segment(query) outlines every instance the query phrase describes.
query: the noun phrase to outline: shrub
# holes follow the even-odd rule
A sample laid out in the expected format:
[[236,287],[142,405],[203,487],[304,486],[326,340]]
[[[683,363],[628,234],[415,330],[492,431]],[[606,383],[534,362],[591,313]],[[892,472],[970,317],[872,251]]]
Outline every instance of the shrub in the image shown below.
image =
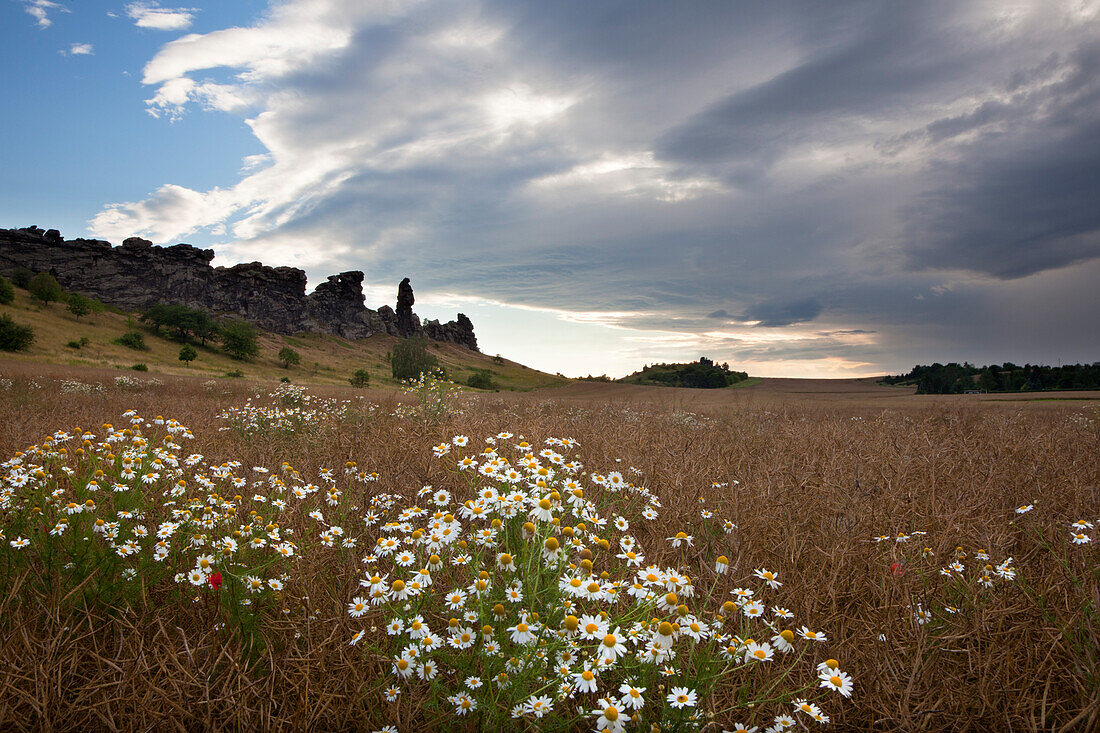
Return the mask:
[[11,281],[4,277],[0,277],[0,304],[9,304],[13,302],[15,297],[14,287]]
[[280,382],[284,384],[290,384],[291,382],[290,378],[285,376],[281,377]]
[[130,348],[135,350],[148,351],[149,349],[145,342],[143,334],[137,331],[131,331],[113,340],[112,343]]
[[243,378],[244,374],[240,369],[236,369],[225,373],[224,377],[231,378]]
[[492,389],[494,386],[489,372],[485,370],[479,370],[471,374],[467,381],[468,386],[478,389]]
[[286,369],[291,366],[300,364],[301,358],[299,353],[293,349],[285,346],[278,351],[278,359]]
[[186,344],[180,349],[178,358],[189,365],[197,356],[196,350],[189,344]]
[[89,339],[86,337],[82,337],[79,339],[70,340],[66,345],[67,347],[75,349],[79,349],[89,344]]
[[369,385],[370,375],[366,369],[357,369],[349,380],[350,384],[354,387],[365,387]]
[[430,372],[438,367],[438,359],[433,355],[428,353],[426,342],[422,339],[407,338],[397,342],[392,350],[391,367],[393,378],[401,380],[418,378],[421,374]]
[[130,367],[132,370],[142,372],[148,372],[148,366],[143,363],[136,363]]
[[179,304],[170,304],[160,303],[149,308],[142,316],[142,320],[150,324],[158,335],[162,326],[169,329],[173,338],[180,340],[185,340],[189,334],[201,340],[204,346],[207,339],[216,335],[218,329],[217,325],[206,312]]
[[78,293],[69,293],[67,300],[67,307],[68,311],[78,318],[82,317],[90,313],[92,309],[92,301]]
[[0,350],[9,351],[18,351],[27,349],[34,340],[34,332],[31,327],[15,323],[10,316],[5,314],[0,317]]
[[64,296],[64,292],[61,287],[53,276],[47,273],[40,273],[31,278],[28,284],[28,290],[34,299],[40,300],[43,304],[47,305],[52,302],[61,300]]
[[14,285],[23,289],[28,289],[29,283],[34,276],[34,272],[24,267],[17,267],[12,271],[11,278]]
[[223,351],[232,358],[238,360],[249,360],[255,357],[259,352],[258,335],[255,329],[250,323],[243,321],[231,321],[222,325],[219,330],[223,345]]

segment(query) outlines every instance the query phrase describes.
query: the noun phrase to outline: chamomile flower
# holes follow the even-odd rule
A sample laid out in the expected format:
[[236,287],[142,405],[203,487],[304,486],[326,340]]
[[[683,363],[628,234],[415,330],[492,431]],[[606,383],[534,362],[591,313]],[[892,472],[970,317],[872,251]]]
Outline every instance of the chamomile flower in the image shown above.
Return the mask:
[[769,643],[758,643],[754,641],[750,641],[745,645],[744,658],[746,662],[761,662],[772,661],[774,657],[774,651],[772,647]]
[[850,697],[854,686],[850,675],[842,671],[838,669],[828,669],[820,671],[819,675],[820,687],[840,693],[843,697]]
[[771,589],[778,589],[782,584],[778,579],[778,575],[764,568],[754,570],[754,576],[764,581]]
[[369,603],[368,599],[357,595],[348,605],[348,612],[351,617],[357,618],[362,616],[366,613]]
[[687,707],[695,707],[697,700],[697,692],[686,687],[672,687],[667,695],[666,700],[672,707],[680,709]]
[[807,640],[818,642],[823,642],[827,641],[826,635],[822,632],[814,631],[805,626],[801,626],[798,632],[799,636]]

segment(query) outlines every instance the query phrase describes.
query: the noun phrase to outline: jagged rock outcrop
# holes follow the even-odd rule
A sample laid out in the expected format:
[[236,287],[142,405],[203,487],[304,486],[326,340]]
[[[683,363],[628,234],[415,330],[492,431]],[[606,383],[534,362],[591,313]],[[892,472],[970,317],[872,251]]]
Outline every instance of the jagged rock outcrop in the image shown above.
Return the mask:
[[397,298],[396,313],[398,334],[404,337],[416,335],[421,330],[419,320],[411,310],[415,300],[409,278],[404,278],[399,285]]
[[118,248],[103,240],[76,239],[65,241],[56,229],[26,228],[0,231],[0,273],[7,274],[20,267],[52,274],[63,287],[127,309],[140,310],[160,302],[183,304],[219,315],[241,317],[271,331],[286,334],[308,331],[332,334],[352,339],[365,338],[379,332],[405,336],[420,335],[478,350],[471,321],[463,314],[445,325],[432,320],[423,325],[411,309],[414,299],[408,277],[399,286],[397,312],[385,305],[376,312],[364,306],[363,272],[351,271],[331,276],[306,296],[306,275],[300,268],[270,267],[257,262],[215,268],[210,265],[215,252],[183,244],[163,248],[137,237],[128,238]]

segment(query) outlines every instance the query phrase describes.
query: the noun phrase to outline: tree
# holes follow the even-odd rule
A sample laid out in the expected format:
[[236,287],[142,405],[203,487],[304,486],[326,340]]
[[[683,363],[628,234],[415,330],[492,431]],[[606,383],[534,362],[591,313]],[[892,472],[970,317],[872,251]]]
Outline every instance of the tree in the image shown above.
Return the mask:
[[46,305],[52,302],[61,300],[64,295],[64,291],[53,276],[47,273],[40,273],[31,278],[28,284],[28,290],[33,298],[41,301]]
[[352,377],[348,380],[353,387],[365,387],[369,385],[370,377],[368,370],[364,369],[359,369],[354,372]]
[[25,267],[16,267],[11,274],[11,278],[14,285],[23,289],[27,289],[31,280],[34,276],[34,272]]
[[426,344],[423,339],[413,338],[406,338],[398,341],[392,350],[391,365],[392,374],[395,379],[401,380],[418,378],[422,373],[430,372],[438,366],[438,361],[436,357],[428,352]]
[[92,311],[92,302],[87,298],[78,293],[70,293],[68,297],[68,301],[67,310],[79,319]]
[[255,329],[250,323],[243,321],[230,321],[220,326],[220,336],[223,346],[223,351],[232,358],[238,360],[250,360],[259,354],[258,335]]
[[288,368],[293,365],[296,366],[300,364],[301,360],[300,354],[296,351],[287,346],[283,346],[278,353],[278,360],[283,364],[284,368]]
[[142,316],[142,320],[150,324],[153,328],[154,332],[159,334],[161,327],[165,327],[169,329],[173,338],[183,341],[190,335],[201,340],[204,346],[207,339],[216,335],[217,325],[206,312],[179,304],[159,303],[148,308]]
[[477,370],[468,377],[467,385],[473,388],[480,389],[493,389],[493,384],[490,372],[486,370]]
[[142,333],[138,331],[131,331],[113,340],[112,343],[128,347],[129,348],[142,351],[146,351],[150,349],[146,344]]
[[0,277],[0,304],[9,304],[13,302],[15,297],[14,287],[11,281],[4,277]]
[[185,362],[188,366],[197,356],[197,352],[190,344],[186,344],[179,350],[179,360]]
[[28,348],[34,338],[34,333],[31,327],[15,323],[9,315],[5,314],[0,317],[0,350],[9,351],[19,351]]

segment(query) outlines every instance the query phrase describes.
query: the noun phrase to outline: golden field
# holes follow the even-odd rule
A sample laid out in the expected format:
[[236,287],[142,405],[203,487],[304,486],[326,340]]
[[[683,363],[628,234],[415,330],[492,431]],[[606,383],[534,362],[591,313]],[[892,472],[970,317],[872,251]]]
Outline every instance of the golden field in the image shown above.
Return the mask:
[[[715,677],[692,711],[668,707],[665,729],[731,730],[734,722],[771,727],[777,713],[791,710],[791,696],[814,699],[831,718],[830,729],[909,732],[909,730],[1096,730],[1100,721],[1100,571],[1094,529],[1074,530],[1092,542],[1073,544],[1070,522],[1100,522],[1100,411],[1093,395],[1059,394],[1057,400],[983,396],[921,397],[863,380],[765,380],[744,389],[704,391],[577,383],[525,393],[462,393],[436,415],[415,412],[417,398],[394,390],[355,390],[333,384],[308,388],[317,400],[333,400],[295,431],[224,430],[232,421],[217,416],[234,405],[266,404],[280,371],[259,382],[40,364],[20,359],[0,361],[0,461],[61,430],[92,432],[87,455],[112,430],[126,427],[123,411],[134,410],[147,422],[160,415],[191,429],[183,450],[205,460],[183,474],[191,482],[182,498],[235,515],[270,513],[252,488],[211,500],[198,493],[190,474],[232,459],[241,462],[234,476],[264,466],[277,475],[285,461],[303,481],[318,481],[324,468],[343,474],[349,461],[378,480],[340,479],[338,504],[316,503],[330,521],[338,513],[348,536],[362,534],[355,549],[318,547],[314,504],[291,504],[278,517],[301,546],[288,564],[284,587],[249,607],[248,634],[236,632],[225,588],[214,590],[138,573],[109,602],[88,589],[105,580],[94,568],[78,583],[42,569],[51,561],[0,548],[0,728],[13,730],[495,729],[506,718],[517,730],[593,729],[597,694],[555,698],[555,717],[510,716],[492,702],[504,698],[495,686],[469,715],[442,712],[436,703],[461,685],[461,675],[447,665],[430,681],[402,680],[400,697],[390,703],[382,691],[395,681],[384,627],[394,611],[374,607],[362,618],[348,613],[378,531],[361,521],[371,499],[380,493],[403,496],[404,507],[427,485],[449,491],[459,506],[483,479],[453,467],[460,452],[453,436],[469,436],[474,453],[504,430],[540,449],[547,437],[575,438],[583,472],[620,472],[660,505],[656,520],[631,520],[629,532],[650,563],[691,574],[695,597],[682,597],[691,612],[731,639],[741,611],[714,618],[734,588],[753,587],[765,605],[789,608],[794,622],[825,633],[828,643],[777,656],[768,671],[786,663],[783,676],[758,672],[747,662]],[[624,533],[609,525],[574,548],[564,545],[574,566],[588,556],[614,580],[616,543]],[[813,667],[828,653],[853,678],[850,698],[820,690]],[[640,713],[660,708],[669,688],[658,676]],[[763,588],[753,571],[766,567],[783,581],[778,589]],[[474,557],[503,589],[507,575],[492,567],[492,555]],[[684,646],[676,664],[702,665],[695,647]],[[1011,578],[980,579],[1011,557]],[[163,485],[148,489],[151,529]],[[668,540],[679,531],[692,536],[692,545],[677,548]],[[76,451],[52,460],[82,471]],[[793,730],[819,728],[810,717],[793,717]],[[195,553],[165,561],[186,572]],[[512,615],[496,623],[499,638],[518,622]],[[939,570],[958,560],[966,570],[948,578]],[[49,541],[40,520],[32,551]],[[419,609],[434,621],[448,616],[439,608]],[[501,534],[512,553],[525,540]],[[729,557],[729,574],[718,574],[714,562]],[[433,446],[450,442],[449,454],[433,457]],[[558,536],[559,525],[539,524],[539,531]],[[607,488],[586,486],[593,496],[606,498]],[[116,385],[121,374],[140,383]]]

